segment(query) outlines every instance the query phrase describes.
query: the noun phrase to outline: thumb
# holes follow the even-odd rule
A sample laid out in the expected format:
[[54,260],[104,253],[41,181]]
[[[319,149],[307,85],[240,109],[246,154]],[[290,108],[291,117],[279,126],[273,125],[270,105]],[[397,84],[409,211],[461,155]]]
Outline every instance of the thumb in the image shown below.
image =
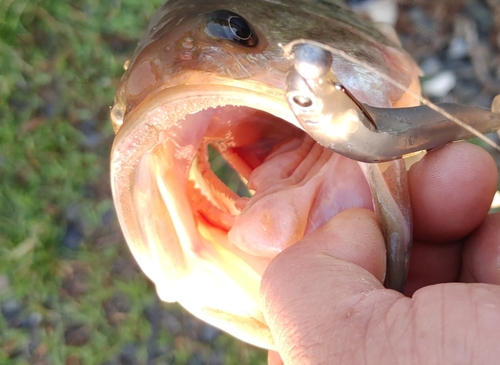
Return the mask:
[[441,364],[445,363],[498,364],[500,349],[498,345],[498,329],[500,325],[500,285],[452,283],[428,286],[418,290],[410,299],[392,290],[384,289],[381,283],[385,266],[384,240],[372,212],[360,209],[351,209],[343,212],[335,217],[326,225],[285,250],[273,260],[264,274],[261,289],[265,317],[273,335],[277,349],[284,364],[397,364]]
[[[261,289],[266,319],[274,336],[277,348],[285,364],[296,364],[309,363],[314,358],[313,364],[329,358],[320,356],[326,342],[332,343],[340,333],[331,328],[340,324],[335,321],[342,321],[356,313],[349,311],[362,296],[373,290],[383,288],[381,283],[384,277],[386,262],[384,239],[379,227],[374,213],[365,209],[350,209],[339,214],[330,220],[325,226],[310,234],[278,255],[271,263],[264,274]],[[344,318],[337,318],[341,310]]]

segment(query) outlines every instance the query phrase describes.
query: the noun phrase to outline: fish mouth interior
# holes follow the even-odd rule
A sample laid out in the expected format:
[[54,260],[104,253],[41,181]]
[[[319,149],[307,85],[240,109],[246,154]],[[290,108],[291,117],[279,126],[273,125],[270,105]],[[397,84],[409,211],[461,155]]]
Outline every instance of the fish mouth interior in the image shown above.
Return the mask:
[[[177,301],[196,316],[246,341],[265,348],[273,348],[273,341],[261,310],[259,289],[262,275],[272,259],[281,251],[324,224],[341,211],[355,207],[373,208],[369,186],[357,163],[322,147],[291,122],[290,112],[281,94],[273,103],[268,93],[251,97],[248,92],[237,94],[230,88],[225,95],[196,100],[192,103],[177,99],[165,103],[165,95],[150,100],[147,108],[136,110],[119,130],[113,146],[111,175],[114,200],[123,233],[134,256],[145,273],[156,285],[160,299],[170,302]],[[220,163],[231,167],[227,175],[219,177],[213,169]],[[228,187],[231,178],[246,186],[247,192]],[[210,154],[218,156],[211,160]]]
[[[365,179],[357,163],[322,147],[301,130],[276,116],[252,107],[227,105],[218,107],[212,107],[186,116],[160,133],[157,144],[142,156],[137,172],[136,180],[140,192],[142,182],[153,180],[164,207],[157,214],[164,217],[168,216],[180,242],[190,242],[189,252],[200,252],[199,242],[214,241],[214,237],[225,236],[224,244],[234,250],[239,250],[254,257],[270,259],[285,248],[326,223],[329,219],[343,210],[355,207],[372,208],[371,194]],[[211,168],[221,161],[233,171],[221,178]],[[248,193],[238,193],[227,185],[231,178],[240,181],[239,189]],[[216,161],[210,161],[210,152],[218,156]],[[136,193],[137,200],[148,192]],[[156,206],[157,202],[151,202],[151,206]]]

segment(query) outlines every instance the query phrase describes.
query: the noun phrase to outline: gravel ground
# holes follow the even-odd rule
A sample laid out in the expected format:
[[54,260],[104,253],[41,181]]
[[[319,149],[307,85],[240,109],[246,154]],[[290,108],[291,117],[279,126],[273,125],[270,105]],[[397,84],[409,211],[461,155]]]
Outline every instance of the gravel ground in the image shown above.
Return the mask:
[[[500,0],[443,0],[439,1],[419,0],[399,0],[399,17],[395,27],[403,46],[417,61],[423,72],[422,87],[424,95],[434,102],[454,102],[490,108],[493,98],[500,93]],[[480,141],[476,141],[492,154],[500,171],[500,154]],[[487,136],[497,143],[500,143],[498,134],[494,133]]]
[[[111,206],[101,210],[99,228],[88,230],[89,223],[82,218],[79,205],[64,209],[64,231],[59,241],[59,262],[57,272],[61,279],[57,284],[58,297],[47,295],[42,303],[34,305],[25,297],[7,295],[12,285],[12,274],[0,274],[0,308],[2,317],[0,341],[0,362],[8,364],[104,364],[108,365],[163,364],[217,364],[264,363],[264,352],[232,340],[218,330],[197,320],[176,306],[162,304],[153,294],[153,288],[145,280],[125,247]],[[401,0],[399,18],[396,27],[404,48],[415,57],[424,72],[423,87],[427,95],[435,102],[449,101],[490,107],[493,96],[500,93],[500,1],[494,0]],[[101,133],[98,121],[107,119],[103,114],[74,123],[84,136],[87,147],[98,151],[104,161],[113,137],[109,134]],[[103,174],[94,182],[86,186],[83,194],[96,201],[111,201],[107,174]],[[105,361],[93,362],[93,353],[100,343],[111,332],[120,332],[120,340],[116,340]],[[41,107],[47,115],[54,113],[54,96],[51,87],[41,91],[46,104]],[[84,309],[86,305],[96,307],[102,317],[102,323],[87,319]],[[100,255],[111,251],[106,267],[98,268],[92,265],[94,254]],[[22,126],[28,132],[37,129],[41,120],[34,118]],[[115,39],[108,42],[119,51],[130,45]],[[106,294],[94,294],[92,280],[99,280],[97,285],[105,288]],[[57,356],[49,349],[64,346],[64,352]],[[131,282],[138,283],[132,290],[122,285]],[[105,270],[104,274],[95,279],[95,270]],[[81,299],[89,296],[96,297],[95,302]]]
[[490,1],[447,0],[443,1],[410,1],[402,0],[400,4],[400,15],[396,27],[404,48],[418,61],[424,73],[423,91],[435,101],[451,101],[490,107],[492,97],[500,92],[500,83],[498,79],[500,68],[498,53],[500,42],[499,34],[500,26],[500,2]]

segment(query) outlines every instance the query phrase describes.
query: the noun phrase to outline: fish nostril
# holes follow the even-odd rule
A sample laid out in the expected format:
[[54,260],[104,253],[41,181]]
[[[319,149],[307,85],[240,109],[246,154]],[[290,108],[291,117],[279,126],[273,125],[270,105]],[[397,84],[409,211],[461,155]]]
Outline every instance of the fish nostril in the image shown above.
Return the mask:
[[207,35],[213,38],[227,40],[246,46],[253,47],[257,45],[258,39],[256,32],[246,19],[231,11],[227,10],[218,10],[208,14],[208,21],[204,30]]

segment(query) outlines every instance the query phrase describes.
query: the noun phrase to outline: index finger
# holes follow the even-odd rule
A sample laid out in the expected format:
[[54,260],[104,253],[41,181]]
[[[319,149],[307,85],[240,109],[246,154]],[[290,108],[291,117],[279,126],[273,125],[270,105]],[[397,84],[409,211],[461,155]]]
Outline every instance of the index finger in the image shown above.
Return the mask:
[[497,170],[494,160],[483,148],[467,143],[453,143],[430,152],[420,161],[411,167],[409,174],[409,181],[414,223],[414,238],[421,241],[444,242],[461,239],[473,231],[487,215],[497,186]]

